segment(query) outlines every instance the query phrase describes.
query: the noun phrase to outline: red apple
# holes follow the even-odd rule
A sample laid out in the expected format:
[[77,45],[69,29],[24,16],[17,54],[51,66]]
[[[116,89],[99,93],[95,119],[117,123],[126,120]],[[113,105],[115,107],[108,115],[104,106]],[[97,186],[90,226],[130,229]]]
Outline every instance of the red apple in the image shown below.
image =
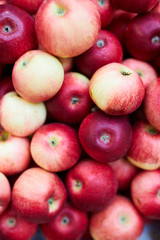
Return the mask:
[[153,9],[152,7],[152,11],[155,12],[160,13],[160,1],[158,0],[155,6],[154,7]]
[[160,142],[160,131],[159,131],[151,126],[148,122],[138,121],[133,125],[133,134],[131,146],[129,150],[126,155],[127,159],[134,165],[142,169],[151,170],[156,169],[160,167],[160,158],[159,154]]
[[21,217],[17,214],[9,207],[1,216],[0,214],[0,234],[1,240],[28,240],[32,238],[36,232],[37,228],[38,227],[36,223],[34,223],[27,221],[23,218]]
[[5,5],[0,5],[0,54],[1,58],[0,59],[0,63],[7,64],[11,64],[15,62],[21,55],[28,51],[32,49],[36,49],[37,43],[34,26],[34,21],[32,17],[25,11],[17,7],[10,4],[3,4]]
[[12,80],[11,76],[4,76],[0,81],[0,99],[7,93],[15,90],[13,86]]
[[81,72],[87,76],[91,77],[95,72],[97,70],[101,67],[107,64],[112,62],[116,62],[120,63],[122,62],[123,54],[122,46],[116,36],[110,32],[106,30],[101,30],[95,43],[91,48],[75,58],[75,61],[76,65],[80,72]]
[[141,235],[143,231],[144,225],[144,221],[142,217],[138,211],[129,199],[123,196],[119,195],[117,195],[111,203],[103,210],[97,213],[93,213],[91,216],[90,225],[90,231],[92,238],[98,240],[104,240],[108,239],[115,240],[134,240],[138,239]]
[[11,187],[9,182],[6,176],[1,172],[0,173],[0,187],[1,185],[0,190],[0,215],[6,210],[10,202],[11,198]]
[[65,73],[68,72],[72,71],[72,70],[74,66],[74,59],[72,58],[63,58],[59,57],[58,59],[62,65]]
[[131,193],[132,199],[134,203],[137,208],[144,216],[148,218],[160,220],[160,170],[158,169],[159,170],[147,171],[143,171],[136,175],[131,184]]
[[61,179],[54,173],[49,172],[37,167],[38,168],[30,168],[24,171],[18,178],[14,184],[12,190],[12,200],[11,205],[16,212],[21,216],[30,221],[37,223],[45,223],[51,221],[58,213],[62,207],[66,200],[67,193],[63,183]]
[[69,197],[73,205],[77,208],[83,211],[93,212],[102,210],[112,201],[117,191],[117,180],[114,172],[110,166],[106,164],[100,163],[89,158],[87,159],[83,159],[71,169],[67,172],[66,179],[66,185],[68,192]]
[[151,82],[157,79],[158,77],[158,75],[156,71],[153,67],[152,65],[147,62],[132,58],[127,58],[129,59],[126,59],[121,63],[128,67],[132,69],[138,73],[142,80],[145,87],[146,88],[150,83]]
[[132,128],[130,124],[129,119],[125,116],[110,116],[106,114],[99,110],[91,113],[87,115],[81,123],[79,129],[79,138],[83,148],[87,154],[96,160],[101,162],[106,163],[117,160],[124,156],[127,152],[131,144],[132,136]]
[[82,1],[68,0],[45,0],[39,8],[35,20],[35,26],[37,37],[39,42],[46,51],[56,56],[61,57],[74,57],[86,51],[93,45],[96,40],[99,31],[101,26],[101,22],[99,13],[97,8],[93,2],[89,0]]
[[76,130],[69,126],[70,125],[59,123],[49,123],[51,124],[46,124],[40,127],[35,133],[32,138],[31,143],[31,154],[33,159],[36,163],[39,166],[49,171],[56,172],[63,171],[68,169],[75,165],[78,160],[79,160],[81,153],[81,147],[78,138]]
[[21,56],[15,63],[13,67],[12,73],[12,77],[13,85],[17,93],[22,97],[28,101],[36,103],[41,102],[48,100],[54,96],[60,89],[62,85],[64,77],[64,71],[62,65],[58,60],[58,59],[44,51],[40,50],[32,50],[34,51],[29,51]]
[[110,63],[98,69],[93,75],[90,81],[89,91],[92,99],[97,106],[103,111],[108,114],[113,115],[125,115],[134,112],[141,104],[143,100],[145,91],[144,85],[139,75],[133,70],[119,63]]
[[31,14],[35,14],[40,6],[43,2],[45,0],[22,0],[24,1],[18,0],[8,0],[9,3],[14,5],[30,13]]
[[64,75],[64,79],[63,84],[61,88],[57,94],[52,98],[46,102],[46,106],[49,116],[49,118],[54,120],[55,119],[61,122],[64,122],[70,124],[75,124],[80,123],[83,119],[91,110],[93,103],[89,95],[89,79],[82,74],[81,74],[77,72],[69,72]]
[[116,7],[124,10],[129,12],[138,13],[140,14],[141,13],[147,12],[151,10],[155,5],[157,2],[157,0],[133,0],[135,1],[131,0],[111,0],[111,1],[115,6]]
[[51,240],[77,240],[81,239],[81,238],[86,230],[88,225],[88,218],[87,213],[79,210],[73,207],[71,204],[67,203],[60,211],[56,217],[49,223],[45,224],[41,224],[40,227],[41,230],[46,239]]
[[44,103],[35,103],[29,102],[22,98],[15,92],[10,92],[5,94],[1,100],[0,107],[0,123],[4,129],[10,133],[11,134],[17,136],[24,137],[28,136],[32,134],[42,125],[43,125],[46,119],[46,108]]
[[148,12],[150,13],[141,14],[137,16],[133,19],[131,21],[128,25],[125,32],[125,41],[126,47],[129,52],[133,57],[143,61],[147,61],[152,60],[157,57],[160,53],[160,39],[159,35],[160,29],[160,14],[155,12]]

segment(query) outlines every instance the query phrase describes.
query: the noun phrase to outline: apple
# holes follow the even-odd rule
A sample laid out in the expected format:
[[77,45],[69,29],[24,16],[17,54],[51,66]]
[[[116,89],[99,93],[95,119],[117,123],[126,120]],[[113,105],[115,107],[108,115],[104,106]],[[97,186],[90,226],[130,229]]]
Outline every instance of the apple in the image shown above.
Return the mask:
[[158,74],[154,68],[150,63],[133,58],[128,58],[126,59],[121,63],[128,67],[132,69],[138,73],[142,80],[145,87],[146,88],[149,84],[151,82],[157,79],[158,78]]
[[158,0],[155,6],[154,5],[154,9],[153,7],[151,11],[160,13],[160,1]]
[[57,58],[41,50],[32,50],[34,51],[29,51],[21,56],[15,63],[13,67],[12,73],[12,77],[13,85],[17,93],[22,97],[28,101],[36,103],[43,102],[48,100],[54,96],[60,89],[62,85],[64,77],[64,71],[62,65]]
[[36,14],[37,11],[41,4],[42,4],[44,0],[26,0],[20,1],[22,0],[8,0],[9,3],[14,5],[26,11],[31,14]]
[[36,164],[42,168],[52,172],[58,172],[66,170],[72,167],[79,160],[81,153],[81,148],[76,130],[67,124],[59,123],[53,122],[55,123],[52,123],[46,124],[40,127],[34,134],[32,138],[31,143],[30,149],[32,157]]
[[145,92],[145,88],[143,83],[139,75],[133,70],[120,63],[110,63],[100,68],[95,72],[91,78],[90,83],[89,89],[90,95],[94,103],[103,111],[108,114],[113,115],[125,115],[134,112],[141,104],[143,100]]
[[158,130],[160,130],[160,100],[159,102],[160,94],[160,78],[157,78],[157,80],[153,82],[147,87],[144,99],[144,112],[147,120],[152,126]]
[[103,163],[111,162],[119,159],[125,155],[130,147],[132,138],[132,129],[131,125],[127,116],[110,116],[99,110],[97,110],[87,115],[83,120],[80,125],[79,130],[79,138],[82,146],[86,153],[92,158]]
[[34,133],[39,127],[43,125],[46,119],[46,108],[44,103],[35,103],[29,102],[24,99],[18,95],[15,91],[7,93],[6,93],[1,100],[0,107],[0,123],[4,129],[10,133],[10,134],[21,137],[25,137],[30,135]]
[[28,240],[32,238],[36,232],[38,225],[35,223],[30,222],[21,217],[17,214],[9,207],[1,216],[0,214],[0,232],[1,240]]
[[32,17],[25,11],[13,5],[9,4],[2,4],[0,7],[0,57],[1,55],[0,62],[2,64],[12,64],[23,54],[28,51],[37,47],[37,41],[34,26],[34,21]]
[[101,67],[109,63],[114,62],[121,63],[123,58],[123,52],[122,47],[119,41],[115,35],[110,32],[106,30],[101,30],[94,45],[91,48],[75,58],[75,63],[80,72],[89,77],[93,77],[91,76]]
[[15,91],[15,89],[14,89],[11,76],[5,76],[1,78],[0,81],[0,99],[7,93],[13,91]]
[[133,134],[131,146],[128,151],[126,155],[127,159],[134,165],[142,169],[148,170],[152,170],[156,169],[160,167],[160,161],[159,150],[158,150],[160,146],[160,132],[147,122],[145,121],[137,121],[133,126]]
[[96,6],[92,1],[88,0],[83,1],[67,0],[45,0],[39,8],[36,15],[35,22],[35,28],[38,41],[46,51],[58,57],[63,57],[67,58],[74,57],[84,52],[90,48],[95,42],[99,31],[101,26],[101,22],[100,15]]
[[3,4],[7,4],[8,2],[8,0],[0,0],[0,5]]
[[131,196],[134,203],[137,209],[147,218],[155,219],[159,220],[160,218],[160,171],[158,168],[157,170],[147,171],[143,171],[136,175],[132,181],[131,186]]
[[57,94],[46,102],[46,106],[49,117],[52,120],[56,119],[56,120],[70,124],[79,124],[83,119],[91,110],[93,103],[89,95],[89,79],[84,75],[80,73],[76,72],[67,72],[69,73],[65,73],[64,78],[63,84],[61,88]]
[[34,222],[39,224],[42,223],[46,223],[52,220],[60,210],[64,204],[66,200],[67,194],[66,189],[60,177],[54,173],[49,172],[41,168],[37,167],[29,168],[22,173],[18,178],[14,184],[12,190],[12,197],[11,206],[17,214],[29,221]]
[[159,35],[160,27],[160,14],[155,12],[149,12],[147,13],[138,15],[133,19],[131,21],[128,25],[125,32],[125,44],[128,51],[132,56],[133,57],[143,61],[148,61],[152,60],[158,56],[160,52],[160,39]]
[[0,187],[1,185],[0,190],[0,217],[2,214],[7,208],[10,202],[11,198],[11,187],[7,177],[1,172],[0,173]]
[[112,162],[109,163],[110,167],[111,166],[114,171],[116,175],[116,177],[118,181],[118,190],[123,191],[129,190],[132,179],[136,176],[139,171],[139,168],[136,167],[128,161],[126,157],[124,157],[116,161]]
[[49,240],[73,240],[77,240],[81,239],[87,228],[88,224],[88,217],[87,213],[79,210],[74,207],[69,203],[66,203],[55,218],[50,222],[45,224],[40,224],[40,228],[45,238]]
[[17,137],[13,135],[12,135],[8,132],[7,132],[0,128],[0,172],[4,173],[6,175],[13,175],[21,172],[28,168],[29,165],[31,160],[30,147],[30,142],[28,138]]
[[114,172],[111,167],[107,164],[100,163],[92,159],[88,158],[86,159],[81,159],[73,168],[68,170],[65,183],[67,188],[69,198],[72,204],[77,208],[83,211],[90,212],[94,212],[99,211],[105,208],[113,199],[116,194],[117,190],[117,180]]
[[90,232],[93,239],[100,240],[112,239],[113,240],[134,240],[138,239],[141,235],[143,231],[144,225],[144,221],[142,217],[136,208],[133,204],[127,197],[119,195],[116,195],[116,196],[110,204],[105,209],[101,211],[96,213],[92,213],[90,221]]
[[148,12],[154,7],[158,0],[133,0],[135,1],[131,0],[111,0],[111,1],[115,6],[116,7],[124,10],[130,12],[137,13],[141,14],[140,13]]
[[72,58],[63,58],[59,57],[58,59],[62,65],[64,70],[64,73],[72,71],[72,70],[74,66],[74,59]]

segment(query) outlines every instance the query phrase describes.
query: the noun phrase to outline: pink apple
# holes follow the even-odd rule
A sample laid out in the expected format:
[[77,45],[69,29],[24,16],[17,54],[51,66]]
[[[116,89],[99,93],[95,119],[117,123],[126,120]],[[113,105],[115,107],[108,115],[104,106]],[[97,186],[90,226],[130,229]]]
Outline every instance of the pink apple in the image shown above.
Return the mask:
[[22,98],[15,92],[9,92],[4,95],[1,101],[0,108],[0,124],[1,124],[3,128],[11,134],[17,136],[24,137],[28,136],[32,134],[42,125],[43,125],[46,119],[46,108],[44,104],[45,103],[35,103],[29,102]]
[[21,55],[28,51],[32,49],[35,49],[37,45],[37,42],[34,27],[34,21],[32,17],[25,11],[17,7],[10,4],[2,4],[4,5],[0,5],[0,17],[1,15],[0,22],[0,54],[1,58],[0,59],[0,63],[7,64],[11,64],[15,62]]
[[56,172],[63,171],[68,169],[75,165],[78,160],[79,160],[81,153],[81,147],[79,142],[77,133],[75,129],[66,124],[60,123],[49,123],[51,124],[46,124],[40,127],[35,133],[32,138],[31,143],[31,154],[33,159],[36,163],[39,166],[49,171]]
[[137,121],[133,126],[133,134],[131,146],[129,150],[126,155],[127,159],[134,165],[142,169],[151,170],[156,169],[160,167],[160,158],[159,154],[160,140],[160,132],[147,122],[139,121]]
[[93,2],[89,0],[81,1],[67,0],[45,0],[39,8],[35,20],[35,26],[37,37],[39,42],[45,50],[53,55],[60,57],[68,57],[66,58],[74,57],[84,52],[90,48],[95,42],[99,32],[101,25],[101,21],[99,13],[97,8]]
[[130,186],[130,184],[132,180],[136,175],[139,171],[139,169],[129,162],[126,157],[125,157],[113,162],[110,162],[109,164],[112,168],[114,171],[116,175],[116,177],[118,181],[118,190],[123,190],[121,191],[128,190],[129,190]]
[[30,13],[31,14],[35,14],[40,6],[43,2],[45,0],[22,0],[24,1],[18,0],[8,0],[9,3],[14,5]]
[[6,0],[0,0],[0,5],[3,4],[7,4],[9,2]]
[[73,205],[80,210],[88,212],[99,211],[105,208],[113,199],[116,194],[117,190],[117,180],[114,172],[110,166],[106,164],[100,163],[92,159],[89,158],[85,159],[81,159],[72,169],[68,170],[66,177],[66,185],[68,192],[69,198]]
[[1,216],[0,214],[0,232],[1,240],[28,240],[32,238],[36,232],[38,225],[35,223],[30,222],[21,217],[17,214],[9,207]]
[[151,125],[157,129],[160,130],[160,100],[159,102],[160,94],[160,78],[158,78],[157,81],[152,82],[148,87],[146,90],[144,101],[144,110],[146,118]]
[[11,198],[11,187],[9,182],[6,176],[1,172],[0,173],[0,187],[1,185],[0,190],[0,215],[6,210],[10,202]]
[[74,59],[72,58],[63,58],[59,57],[58,59],[62,65],[65,73],[68,72],[72,71],[72,70],[74,66]]
[[46,224],[41,224],[40,227],[41,230],[46,239],[51,240],[61,240],[80,240],[86,230],[88,225],[88,218],[87,213],[79,210],[73,207],[71,204],[67,203],[60,211],[56,217],[50,222]]
[[116,36],[110,32],[106,30],[101,30],[97,38],[95,43],[91,48],[75,58],[75,61],[76,65],[80,72],[81,72],[87,76],[91,77],[95,72],[97,70],[101,67],[109,63],[114,62],[120,63],[122,62],[123,54],[122,46]]
[[131,184],[131,193],[132,199],[134,203],[137,208],[145,217],[159,220],[160,218],[160,170],[158,169],[159,170],[147,171],[143,171],[136,175]]
[[0,83],[0,99],[7,93],[15,90],[13,86],[12,80],[11,76],[5,76],[1,78]]
[[110,116],[106,114],[99,110],[91,113],[86,116],[81,123],[79,129],[79,138],[82,146],[86,153],[91,157],[96,160],[101,162],[106,163],[117,160],[124,156],[127,152],[131,144],[132,136],[132,128],[130,124],[129,119],[125,116]]
[[19,177],[14,184],[12,191],[12,200],[11,205],[16,213],[28,220],[33,222],[40,223],[45,223],[51,221],[55,216],[59,212],[66,200],[67,193],[63,183],[61,179],[54,173],[52,173],[37,167],[38,168],[30,168],[24,171]]
[[141,13],[147,12],[151,10],[155,5],[157,2],[157,0],[133,0],[135,1],[131,0],[111,0],[111,1],[115,6],[116,7],[124,10],[129,12],[138,13],[140,14]]
[[157,79],[158,77],[158,75],[156,71],[152,66],[152,65],[147,62],[143,61],[133,58],[130,58],[126,59],[121,63],[128,67],[132,69],[138,73],[142,80],[145,87],[146,88],[149,84],[151,82]]
[[143,61],[148,61],[152,60],[157,57],[160,53],[160,39],[159,35],[160,29],[160,14],[155,12],[148,12],[150,13],[141,14],[137,16],[133,19],[131,21],[128,25],[125,32],[125,44],[127,49],[132,56],[133,57]]
[[70,124],[76,124],[81,122],[86,115],[90,112],[93,105],[93,103],[89,95],[89,79],[82,74],[81,74],[77,72],[69,72],[64,75],[64,79],[63,84],[61,88],[57,94],[52,98],[46,102],[46,107],[48,112],[49,118],[54,120],[55,119],[61,122],[64,122]]
[[12,73],[12,77],[13,85],[17,93],[22,97],[28,101],[36,103],[41,102],[48,100],[54,96],[60,89],[62,85],[64,77],[64,71],[62,65],[58,60],[58,59],[51,55],[41,50],[32,50],[34,51],[29,51],[21,56],[15,63],[13,69]]
[[104,240],[108,239],[115,240],[133,240],[138,239],[141,235],[143,231],[144,225],[144,221],[142,217],[136,208],[131,201],[127,198],[123,196],[119,195],[117,195],[111,203],[103,210],[97,213],[93,213],[91,216],[90,223],[90,232],[93,239],[100,240]]
[[144,85],[139,75],[133,70],[119,63],[110,63],[98,69],[93,75],[90,81],[89,91],[92,99],[97,106],[103,111],[108,114],[113,115],[125,115],[134,112],[141,104],[143,100],[145,91]]

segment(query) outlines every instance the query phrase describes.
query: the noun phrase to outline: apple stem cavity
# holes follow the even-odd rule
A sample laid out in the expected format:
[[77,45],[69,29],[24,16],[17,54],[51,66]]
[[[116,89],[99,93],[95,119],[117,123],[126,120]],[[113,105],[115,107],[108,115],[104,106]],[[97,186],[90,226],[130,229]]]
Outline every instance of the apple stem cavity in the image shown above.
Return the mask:
[[160,37],[158,36],[154,36],[152,39],[152,43],[155,44],[159,44],[160,42]]
[[97,47],[102,48],[100,47],[104,47],[105,43],[106,42],[102,39],[101,39],[97,41]]
[[8,132],[4,131],[3,130],[0,137],[0,141],[6,141],[10,136],[10,134]]
[[127,221],[127,216],[123,215],[120,215],[119,218],[119,220],[122,225],[126,225]]
[[75,183],[76,188],[81,189],[82,187],[82,182],[80,180],[76,180]]
[[51,147],[55,147],[57,144],[57,143],[56,139],[51,139],[50,143]]
[[98,4],[101,6],[104,6],[105,4],[105,0],[98,0]]
[[16,224],[16,219],[14,218],[11,218],[7,219],[7,225],[11,228],[13,228]]
[[152,135],[156,135],[158,132],[158,130],[151,126],[148,126],[147,128],[147,132]]
[[52,199],[51,197],[48,201],[49,206],[53,205],[54,201],[53,197]]
[[61,221],[62,225],[68,225],[69,221],[70,222],[69,218],[65,216],[66,217],[63,217]]
[[77,103],[78,103],[79,99],[76,97],[72,97],[71,102],[72,100],[72,105],[73,105]]
[[121,74],[124,76],[128,76],[132,74],[131,73],[123,70],[121,70]]
[[100,139],[104,144],[105,142],[105,144],[110,142],[110,135],[105,133],[100,137]]
[[160,199],[160,190],[158,190],[158,194],[156,195],[158,195],[158,199]]
[[65,8],[60,5],[57,5],[55,9],[54,14],[58,16],[63,16],[64,15],[66,11]]
[[3,29],[5,33],[9,33],[13,30],[12,29],[9,25],[6,25],[6,27],[5,25]]

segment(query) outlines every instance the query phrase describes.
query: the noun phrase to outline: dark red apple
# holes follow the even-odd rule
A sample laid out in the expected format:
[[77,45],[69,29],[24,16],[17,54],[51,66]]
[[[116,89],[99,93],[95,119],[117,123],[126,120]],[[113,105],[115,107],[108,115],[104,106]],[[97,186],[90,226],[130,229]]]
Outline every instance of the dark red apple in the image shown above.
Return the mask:
[[21,55],[28,51],[37,47],[37,43],[34,26],[34,21],[32,17],[25,11],[13,5],[9,4],[3,4],[5,5],[0,5],[0,58],[0,63],[5,64],[11,64],[15,62]]
[[79,132],[79,138],[83,148],[89,156],[96,160],[101,162],[106,163],[117,160],[124,156],[127,152],[131,144],[132,136],[132,129],[131,125],[127,116],[110,116],[106,114],[99,110],[91,113],[86,116],[80,125]]
[[82,54],[78,56],[75,60],[76,65],[80,72],[81,72],[87,76],[91,77],[96,70],[105,65],[112,62],[116,62],[120,63],[122,62],[123,54],[122,46],[116,36],[110,32],[106,30],[101,30],[95,43],[91,48]]
[[88,218],[87,213],[79,210],[72,206],[71,204],[67,203],[60,211],[56,217],[50,222],[46,224],[42,224],[41,223],[40,228],[43,234],[47,240],[73,240],[77,240],[81,239],[87,228],[88,224]]
[[14,91],[14,89],[11,76],[4,76],[6,77],[2,77],[2,79],[0,81],[0,99],[7,93],[13,91]]
[[40,6],[43,2],[45,0],[22,0],[24,1],[18,0],[8,0],[9,3],[14,5],[30,13],[31,14],[36,14],[37,11]]

